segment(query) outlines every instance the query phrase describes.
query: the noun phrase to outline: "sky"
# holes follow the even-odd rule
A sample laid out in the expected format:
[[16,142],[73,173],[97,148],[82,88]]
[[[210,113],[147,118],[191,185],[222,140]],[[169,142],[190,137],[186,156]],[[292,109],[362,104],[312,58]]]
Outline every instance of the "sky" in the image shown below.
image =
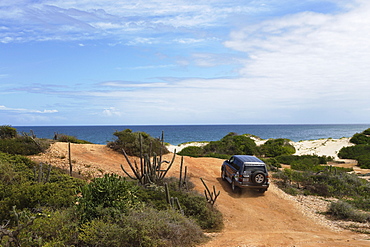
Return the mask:
[[83,125],[171,125],[194,124],[341,124],[370,123],[370,1],[366,0],[190,0],[124,0],[0,0],[0,125],[28,126]]

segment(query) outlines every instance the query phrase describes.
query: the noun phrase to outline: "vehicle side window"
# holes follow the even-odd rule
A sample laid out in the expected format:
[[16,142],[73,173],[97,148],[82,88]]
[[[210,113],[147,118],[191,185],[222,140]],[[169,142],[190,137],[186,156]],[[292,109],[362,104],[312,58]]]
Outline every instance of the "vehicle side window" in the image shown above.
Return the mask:
[[234,157],[231,157],[229,161],[230,164],[233,164],[234,160]]
[[233,169],[239,170],[239,166],[240,165],[236,164],[235,160],[232,161],[234,162],[230,164],[235,168]]

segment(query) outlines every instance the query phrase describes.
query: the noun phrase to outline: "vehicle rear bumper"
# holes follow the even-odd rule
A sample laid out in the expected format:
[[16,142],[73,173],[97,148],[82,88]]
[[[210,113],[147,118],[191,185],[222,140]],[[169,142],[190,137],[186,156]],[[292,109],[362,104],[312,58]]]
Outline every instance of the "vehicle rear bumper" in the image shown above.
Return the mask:
[[261,185],[249,184],[244,184],[244,185],[239,183],[235,183],[236,186],[242,188],[260,189],[267,189],[269,187],[269,183]]

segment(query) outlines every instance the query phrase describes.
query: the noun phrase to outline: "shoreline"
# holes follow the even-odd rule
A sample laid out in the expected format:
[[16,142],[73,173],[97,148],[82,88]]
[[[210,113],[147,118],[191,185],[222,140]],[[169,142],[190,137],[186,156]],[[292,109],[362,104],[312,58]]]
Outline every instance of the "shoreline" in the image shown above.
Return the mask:
[[[312,155],[325,156],[329,156],[334,158],[334,160],[339,160],[338,153],[340,149],[344,147],[352,146],[355,145],[349,142],[350,138],[344,137],[339,139],[327,138],[320,139],[316,140],[305,140],[296,142],[292,141],[290,143],[295,147],[296,151],[295,155]],[[200,147],[204,146],[208,144],[208,142],[191,142],[177,145],[172,145],[170,144],[166,146],[169,151],[173,153],[174,151],[179,152],[183,149],[190,146],[196,146]],[[266,139],[256,139],[255,141],[258,147],[267,141]]]

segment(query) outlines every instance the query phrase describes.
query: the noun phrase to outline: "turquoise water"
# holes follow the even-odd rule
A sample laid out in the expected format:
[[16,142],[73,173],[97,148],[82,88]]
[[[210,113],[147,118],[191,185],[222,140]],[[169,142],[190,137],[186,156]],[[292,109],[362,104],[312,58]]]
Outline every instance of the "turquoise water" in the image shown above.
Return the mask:
[[52,139],[55,133],[70,135],[83,140],[98,144],[106,144],[107,142],[115,140],[114,132],[129,129],[133,131],[140,131],[145,132],[154,137],[160,137],[163,130],[164,131],[165,141],[173,145],[177,145],[185,142],[200,141],[214,141],[219,140],[230,132],[234,132],[238,134],[252,134],[258,136],[263,139],[274,138],[287,138],[293,141],[308,140],[326,138],[332,138],[336,139],[344,137],[350,137],[357,133],[359,133],[370,127],[370,124],[342,124],[338,125],[332,124],[326,125],[175,125],[151,126],[147,125],[141,126],[18,126],[14,126],[20,133],[33,131],[38,138],[47,138]]

